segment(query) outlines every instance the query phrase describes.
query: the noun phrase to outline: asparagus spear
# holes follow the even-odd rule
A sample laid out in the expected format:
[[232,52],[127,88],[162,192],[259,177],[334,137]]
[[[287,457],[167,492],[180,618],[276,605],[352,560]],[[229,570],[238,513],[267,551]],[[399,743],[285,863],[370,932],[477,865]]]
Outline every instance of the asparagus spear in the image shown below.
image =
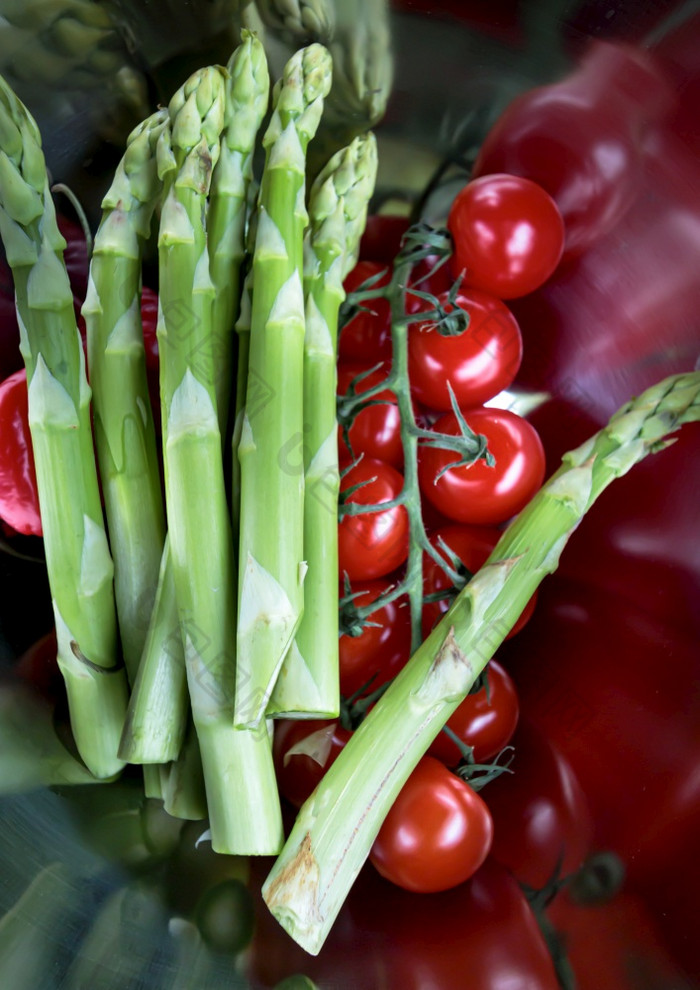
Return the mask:
[[217,363],[216,387],[220,426],[225,432],[231,384],[233,329],[239,310],[241,266],[245,256],[245,232],[247,199],[252,177],[252,162],[256,137],[269,101],[269,76],[263,44],[248,30],[241,31],[242,42],[228,61],[224,118],[220,155],[213,172],[208,222],[208,241],[211,275],[216,290],[212,315],[213,337],[212,344]]
[[[224,108],[224,123],[219,158],[213,171],[207,233],[210,256],[210,272],[216,291],[212,313],[212,339],[207,343],[216,362],[215,382],[220,430],[225,432],[231,379],[232,329],[239,303],[239,274],[244,255],[244,237],[247,197],[252,175],[252,156],[256,133],[267,104],[269,84],[264,52],[260,43],[250,32],[242,32],[243,42],[229,59]],[[120,753],[131,762],[162,762],[177,761],[185,734],[188,710],[184,656],[180,641],[172,636],[172,628],[177,625],[175,594],[169,551],[165,552],[162,564],[159,587],[140,674],[131,698]]]
[[143,652],[130,699],[121,739],[119,753],[128,763],[163,764],[178,758],[185,734],[189,705],[185,671],[184,648],[180,631],[174,576],[167,535],[161,559],[155,596]]
[[126,677],[117,653],[117,636],[113,589],[113,566],[105,533],[94,458],[90,416],[90,394],[68,277],[63,260],[65,242],[57,228],[54,208],[49,191],[39,132],[34,120],[4,80],[0,79],[0,232],[13,273],[21,336],[21,347],[27,371],[29,411],[48,574],[58,640],[58,661],[66,684],[72,729],[81,758],[96,777],[110,777],[124,766],[116,754],[127,701]]
[[342,280],[354,264],[377,171],[376,139],[370,134],[356,138],[348,147],[335,154],[314,182],[309,199],[310,226],[306,233],[304,273],[306,324],[303,377],[305,498],[304,503],[304,555],[308,568],[304,586],[304,611],[293,648],[288,652],[271,697],[268,713],[303,712],[331,717],[338,714],[339,700],[338,663],[338,588],[337,507],[339,484],[336,409],[336,346],[339,308],[345,296]]
[[565,455],[562,465],[506,531],[486,563],[460,593],[454,603],[364,721],[301,810],[289,838],[263,888],[264,899],[281,924],[308,952],[317,953],[369,851],[383,820],[410,773],[507,634],[543,577],[555,570],[565,544],[587,510],[606,487],[644,457],[668,444],[665,436],[684,423],[700,420],[700,372],[667,378],[622,408],[603,429],[579,448]]
[[294,636],[303,609],[303,465],[299,463],[303,424],[302,399],[304,308],[302,281],[303,231],[307,221],[305,202],[305,150],[317,127],[331,80],[330,55],[321,45],[314,44],[296,53],[288,62],[273,95],[273,115],[263,140],[266,156],[258,204],[258,223],[252,274],[253,285],[247,399],[239,446],[241,496],[240,519],[240,556],[235,723],[240,726],[259,725],[281,664]]
[[93,393],[94,428],[114,570],[115,593],[123,655],[130,682],[134,684],[153,606],[165,534],[165,523],[157,455],[155,431],[148,391],[140,309],[142,255],[144,243],[150,235],[151,221],[161,187],[156,164],[157,143],[169,134],[168,111],[160,110],[133,130],[113,181],[102,203],[103,217],[95,237],[87,293],[82,312],[86,322],[90,376]]
[[214,287],[210,277],[205,214],[212,169],[218,157],[223,118],[225,75],[220,68],[206,68],[194,74],[178,91],[170,102],[172,154],[178,168],[165,196],[159,232],[160,318],[158,332],[159,339],[166,503],[175,586],[192,711],[200,747],[214,849],[218,851],[267,854],[277,852],[282,838],[281,816],[266,726],[237,732],[233,724],[233,692],[235,677],[235,589],[233,545],[228,512],[215,388],[215,362],[209,347]]
[[333,35],[328,45],[332,57],[334,70],[333,85],[327,100],[323,119],[310,158],[310,174],[314,175],[337,149],[346,145],[355,135],[365,132],[383,117],[392,88],[394,68],[390,18],[390,4],[385,0],[334,0],[335,13]]
[[333,0],[257,0],[256,6],[264,25],[295,47],[314,41],[326,44],[332,39],[335,25],[335,9]]

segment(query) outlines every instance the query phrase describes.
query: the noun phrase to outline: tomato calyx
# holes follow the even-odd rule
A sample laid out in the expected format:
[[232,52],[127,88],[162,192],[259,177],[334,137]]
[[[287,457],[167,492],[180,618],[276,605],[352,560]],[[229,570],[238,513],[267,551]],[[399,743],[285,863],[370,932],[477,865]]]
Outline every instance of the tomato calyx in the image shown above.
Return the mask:
[[515,751],[514,747],[510,745],[503,747],[490,763],[479,763],[475,761],[473,748],[466,744],[447,724],[442,730],[460,751],[462,757],[459,764],[451,770],[455,774],[477,792],[484,788],[487,784],[504,774],[514,773],[510,768]]

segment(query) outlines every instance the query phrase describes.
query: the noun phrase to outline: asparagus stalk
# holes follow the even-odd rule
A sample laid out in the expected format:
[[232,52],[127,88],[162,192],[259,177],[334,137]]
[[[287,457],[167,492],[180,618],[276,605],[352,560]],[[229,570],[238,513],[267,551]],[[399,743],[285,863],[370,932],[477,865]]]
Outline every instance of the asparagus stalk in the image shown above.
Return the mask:
[[328,45],[333,60],[333,85],[328,97],[317,139],[312,147],[309,165],[311,175],[315,175],[335,151],[344,146],[355,136],[374,126],[384,115],[392,86],[394,69],[390,17],[390,4],[385,0],[336,0],[333,35]]
[[154,425],[148,391],[140,309],[142,253],[162,184],[157,174],[156,153],[158,142],[169,137],[168,111],[160,110],[133,130],[113,181],[102,203],[103,217],[95,237],[86,299],[82,311],[86,323],[90,377],[93,393],[94,428],[110,542],[114,563],[114,585],[123,655],[130,683],[135,681],[153,607],[165,534],[165,524]]
[[212,169],[218,157],[223,118],[225,75],[220,68],[206,68],[195,74],[177,91],[170,104],[172,153],[178,168],[164,200],[159,233],[159,268],[161,317],[158,330],[159,339],[166,503],[175,587],[193,718],[199,740],[214,849],[221,852],[271,854],[279,849],[282,837],[281,816],[266,726],[239,732],[233,726],[233,697],[235,678],[235,586],[233,545],[228,513],[215,387],[215,362],[209,344],[214,287],[210,277],[205,214]]
[[554,571],[567,540],[601,492],[645,456],[666,446],[666,436],[684,423],[700,420],[700,372],[667,378],[622,408],[601,431],[580,447],[564,456],[562,465],[506,531],[486,563],[459,594],[454,603],[367,717],[301,810],[287,842],[263,887],[263,897],[279,922],[308,952],[317,953],[369,851],[383,820],[406,779],[507,634],[543,577]]
[[233,330],[239,309],[241,268],[245,255],[245,232],[247,199],[252,177],[252,162],[256,139],[269,99],[269,76],[263,44],[250,32],[245,30],[241,32],[242,42],[228,61],[224,117],[220,156],[213,171],[208,222],[208,241],[211,277],[216,291],[212,314],[213,337],[212,344],[217,364],[216,388],[220,427],[225,432],[231,387]]
[[272,694],[267,711],[274,714],[302,712],[331,718],[339,713],[337,501],[339,488],[336,407],[336,350],[339,308],[345,297],[342,280],[353,266],[375,181],[377,164],[376,141],[372,133],[359,137],[333,157],[314,182],[309,199],[310,224],[305,239],[304,283],[306,322],[303,377],[304,430],[304,555],[308,568],[304,586],[304,611],[293,648],[288,652]]
[[58,661],[66,684],[72,729],[81,758],[96,777],[112,777],[124,764],[116,755],[127,702],[126,676],[117,654],[117,635],[113,588],[113,565],[104,528],[90,422],[90,392],[85,373],[85,362],[75,319],[72,294],[63,259],[65,242],[58,230],[48,185],[39,132],[34,120],[4,80],[0,79],[0,232],[13,273],[21,336],[21,348],[27,370],[29,411],[48,574],[58,640]]
[[265,26],[295,47],[314,41],[326,44],[332,39],[335,25],[335,7],[334,0],[257,0],[257,9]]
[[201,820],[207,818],[207,806],[200,751],[194,725],[190,718],[182,748],[178,757],[164,769],[163,789],[163,799],[165,811],[174,817],[187,820]]
[[273,95],[273,115],[263,140],[267,155],[259,194],[257,235],[252,270],[253,287],[246,413],[238,446],[241,491],[236,698],[235,723],[240,726],[259,726],[285,654],[293,639],[303,608],[303,466],[299,461],[303,426],[302,393],[304,326],[304,304],[302,284],[303,231],[307,221],[305,203],[305,157],[307,145],[316,130],[331,80],[330,55],[321,45],[314,44],[296,53],[288,62]]
[[119,754],[130,763],[164,764],[177,759],[184,739],[189,708],[183,644],[180,632],[174,576],[168,540],[166,535],[159,571],[157,587],[143,653],[130,699],[121,739]]

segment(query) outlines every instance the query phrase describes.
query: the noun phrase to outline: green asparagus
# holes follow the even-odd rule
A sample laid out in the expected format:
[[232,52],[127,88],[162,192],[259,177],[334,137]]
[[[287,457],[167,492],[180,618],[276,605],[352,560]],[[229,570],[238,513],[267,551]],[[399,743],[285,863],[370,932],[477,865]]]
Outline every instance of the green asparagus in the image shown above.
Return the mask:
[[243,31],[241,45],[235,50],[228,63],[227,72],[224,121],[219,158],[213,171],[208,219],[208,242],[211,276],[216,292],[213,305],[212,320],[213,333],[212,346],[217,364],[216,390],[220,424],[223,433],[226,427],[232,376],[232,358],[233,328],[239,312],[241,267],[245,256],[245,233],[247,200],[252,179],[252,164],[256,137],[269,101],[269,77],[265,53],[262,44],[251,32]]
[[127,700],[126,676],[118,652],[113,586],[113,567],[103,521],[90,422],[90,391],[85,372],[85,361],[74,314],[73,297],[63,259],[65,242],[57,227],[38,130],[34,120],[4,80],[0,79],[0,233],[14,277],[23,358],[27,369],[29,413],[48,573],[58,640],[58,660],[66,685],[72,730],[82,759],[96,777],[110,777],[124,766],[117,753]]
[[317,953],[369,851],[384,818],[408,776],[509,631],[541,580],[556,568],[562,550],[581,519],[604,489],[648,454],[665,447],[667,435],[684,423],[700,420],[700,372],[668,378],[622,408],[601,431],[577,449],[565,455],[562,465],[509,527],[484,566],[464,588],[451,607],[360,726],[302,808],[283,851],[263,887],[263,895],[274,916],[308,952]]
[[94,240],[87,296],[81,311],[86,321],[90,379],[93,391],[94,427],[110,542],[114,563],[114,585],[123,656],[131,685],[135,681],[153,607],[165,534],[165,524],[154,425],[148,391],[140,307],[142,254],[162,185],[157,173],[156,152],[159,141],[170,137],[167,110],[154,113],[129,136],[125,153],[102,204],[103,217]]
[[254,257],[250,344],[246,409],[238,450],[241,482],[240,536],[235,723],[239,726],[259,725],[283,660],[293,640],[303,610],[303,465],[299,462],[303,427],[302,390],[304,331],[304,304],[302,284],[303,233],[307,220],[305,204],[305,151],[317,127],[331,80],[331,59],[326,49],[316,43],[296,53],[287,63],[282,80],[275,86],[272,118],[263,140],[266,156],[258,204],[258,223]]
[[278,850],[283,835],[267,728],[236,731],[232,720],[235,673],[235,582],[233,546],[227,504],[215,386],[215,362],[210,346],[214,287],[210,277],[205,220],[207,195],[218,154],[223,118],[225,75],[219,67],[198,71],[181,87],[170,102],[172,152],[177,168],[164,199],[159,232],[159,272],[161,317],[158,328],[167,519],[191,707],[201,752],[213,846],[219,852],[272,854]]
[[336,347],[339,308],[344,298],[343,279],[354,264],[376,175],[376,141],[372,134],[356,138],[346,149],[336,153],[314,182],[309,201],[310,224],[305,241],[304,281],[306,322],[303,377],[305,498],[304,503],[304,555],[308,568],[304,586],[304,611],[293,648],[288,652],[272,694],[268,711],[275,714],[302,712],[331,718],[339,713],[337,501],[339,486],[336,410]]

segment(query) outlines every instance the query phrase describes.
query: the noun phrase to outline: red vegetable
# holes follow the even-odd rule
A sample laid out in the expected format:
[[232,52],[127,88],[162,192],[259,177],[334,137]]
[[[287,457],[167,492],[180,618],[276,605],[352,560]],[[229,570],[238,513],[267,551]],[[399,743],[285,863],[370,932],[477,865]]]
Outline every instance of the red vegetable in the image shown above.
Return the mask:
[[[483,407],[468,411],[465,420],[474,433],[486,436],[489,449],[495,459],[495,466],[490,466],[482,459],[470,465],[450,468],[438,477],[442,469],[458,459],[458,455],[448,450],[422,445],[419,451],[419,482],[423,494],[445,516],[459,522],[482,525],[499,524],[519,512],[543,483],[545,462],[543,446],[534,428],[522,418],[507,410]],[[447,413],[434,424],[435,431],[451,435],[459,435],[459,424],[454,413]]]
[[252,888],[256,896],[256,929],[247,961],[251,980],[255,986],[271,987],[291,973],[304,973],[320,986],[341,990],[384,987],[405,990],[497,990],[559,990],[552,961],[534,915],[514,878],[489,857],[468,882],[448,891],[417,896],[387,882],[373,869],[363,867],[319,956],[310,956],[281,929],[257,893],[269,869],[269,860],[251,859]]
[[[485,763],[493,758],[510,742],[517,725],[519,713],[518,697],[512,680],[504,668],[496,660],[491,660],[487,668],[488,692],[485,687],[466,697],[447,722],[447,726],[465,745],[473,748],[473,758],[476,763]],[[440,732],[429,748],[429,753],[450,767],[457,766],[462,756],[460,750],[445,732]]]
[[0,517],[16,531],[25,535],[42,536],[42,531],[36,478],[28,419],[28,402],[26,372],[21,368],[0,384]]
[[277,719],[275,723],[273,751],[277,780],[280,791],[294,806],[300,807],[312,792],[328,768],[335,760],[351,735],[350,731],[343,728],[337,720],[287,719]]
[[[386,298],[370,298],[359,302],[360,311],[341,328],[338,346],[339,358],[343,361],[357,362],[370,366],[378,361],[391,358],[391,320],[390,303]],[[371,288],[380,288],[388,284],[391,276],[390,267],[379,262],[367,261],[360,261],[345,279],[344,286],[348,293],[357,290],[366,291],[361,288],[363,283],[370,279],[375,279]]]
[[382,825],[370,853],[370,860],[383,876],[404,889],[425,893],[445,890],[458,885],[470,877],[484,861],[489,851],[493,833],[491,818],[484,802],[474,790],[437,760],[426,755],[417,765],[404,785]]
[[[512,383],[522,360],[522,340],[517,322],[503,302],[488,294],[475,289],[464,289],[456,298],[457,307],[469,314],[468,328],[459,335],[445,336],[431,321],[422,321],[411,325],[409,333],[409,377],[413,394],[424,405],[437,410],[448,411],[452,408],[448,387],[449,383],[460,407],[476,406],[485,402]],[[437,297],[447,312],[453,311],[446,291]]]
[[511,742],[515,750],[509,773],[503,774],[483,787],[483,795],[492,815],[494,826],[492,856],[509,869],[518,881],[536,889],[543,888],[554,876],[559,865],[560,876],[566,876],[579,868],[591,850],[592,836],[592,820],[586,796],[569,762],[559,749],[530,718],[522,716]]
[[526,91],[509,105],[484,140],[474,167],[474,178],[503,172],[531,179],[550,194],[559,208],[566,230],[566,251],[568,255],[586,250],[620,221],[640,190],[643,159],[643,143],[652,123],[659,119],[670,103],[670,88],[650,55],[631,46],[595,41],[576,70],[560,82]]
[[463,273],[465,285],[481,289],[501,299],[510,299],[525,295],[540,287],[553,273],[561,258],[564,244],[564,227],[561,216],[552,198],[539,186],[528,179],[507,175],[489,175],[469,182],[456,196],[448,215],[448,226],[454,242],[453,268],[457,274]]
[[[348,697],[355,693],[372,679],[368,692],[373,691],[395,675],[406,663],[410,655],[411,637],[410,612],[403,599],[396,600],[372,613],[359,636],[341,635],[339,641],[340,689],[342,695]],[[368,581],[351,590],[358,596],[353,600],[358,607],[365,607],[387,590],[386,581]],[[340,593],[342,598],[345,590],[341,588]]]
[[[408,554],[408,516],[404,506],[396,506],[389,509],[345,516],[339,524],[338,536],[339,569],[341,577],[346,574],[351,581],[376,579],[392,572],[404,562]],[[403,480],[399,472],[384,462],[373,458],[364,458],[347,472],[341,482],[341,493],[358,484],[363,485],[347,497],[347,502],[368,505],[377,505],[392,500],[399,495],[403,486]]]
[[[471,576],[480,569],[488,558],[502,535],[502,531],[495,527],[446,524],[436,529],[430,537],[432,543],[449,564],[449,555],[440,547],[443,542],[459,559],[464,568]],[[425,602],[423,609],[423,636],[427,636],[435,625],[450,606],[453,596],[447,594],[454,587],[446,573],[427,553],[424,557],[424,592],[426,597],[440,591],[446,592],[446,597],[437,601]],[[529,619],[535,607],[537,596],[536,591],[508,635],[509,638],[519,632]]]
[[[349,431],[349,437],[354,457],[362,454],[385,461],[400,470],[403,463],[403,448],[401,438],[401,422],[396,397],[391,391],[385,389],[372,398],[372,402],[378,402],[357,413]],[[368,370],[368,365],[350,365],[341,363],[338,368],[337,392],[340,397],[346,395],[354,379]],[[389,365],[387,361],[387,365],[373,371],[354,385],[356,395],[381,383],[388,375]],[[343,432],[339,427],[339,456],[349,460],[349,450],[343,439]]]

